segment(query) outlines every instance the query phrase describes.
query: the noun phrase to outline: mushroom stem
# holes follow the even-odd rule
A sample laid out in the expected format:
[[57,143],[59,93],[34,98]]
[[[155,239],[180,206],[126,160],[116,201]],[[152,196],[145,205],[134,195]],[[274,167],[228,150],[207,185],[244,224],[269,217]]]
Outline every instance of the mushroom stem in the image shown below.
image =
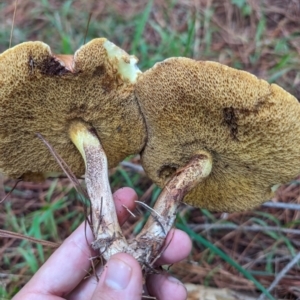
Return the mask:
[[99,250],[105,260],[108,260],[114,253],[123,252],[127,249],[128,245],[119,225],[116,213],[112,195],[108,179],[108,167],[106,155],[97,136],[96,132],[81,122],[76,122],[71,125],[69,132],[71,139],[81,154],[85,162],[86,169],[85,178],[87,189],[91,203],[93,229],[95,240],[92,245],[93,248]]
[[178,170],[172,177],[165,186],[156,202],[152,213],[141,232],[130,245],[130,248],[133,249],[134,256],[140,263],[142,265],[146,266],[146,272],[151,271],[153,265],[160,255],[164,241],[175,220],[176,216],[177,208],[187,193],[210,174],[212,166],[212,157],[206,152],[202,152],[194,155],[186,166]]

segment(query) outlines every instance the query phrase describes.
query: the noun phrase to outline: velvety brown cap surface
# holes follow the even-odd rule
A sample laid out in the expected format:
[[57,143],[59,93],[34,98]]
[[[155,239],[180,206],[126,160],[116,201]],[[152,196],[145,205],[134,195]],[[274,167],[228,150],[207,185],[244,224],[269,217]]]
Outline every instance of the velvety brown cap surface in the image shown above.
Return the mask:
[[300,173],[300,105],[294,97],[275,84],[271,85],[246,72],[233,69],[215,62],[198,62],[185,58],[172,58],[159,63],[139,77],[136,93],[145,119],[148,135],[148,140],[142,155],[143,165],[149,177],[161,187],[177,169],[184,166],[194,154],[201,150],[209,152],[213,158],[213,164],[210,176],[190,192],[185,198],[185,202],[195,206],[216,211],[237,211],[249,209],[269,199],[272,186],[286,182]]
[[[40,42],[26,42],[8,50],[0,55],[0,170],[10,176],[17,178],[23,175],[29,180],[37,174],[46,172],[61,171],[59,166],[42,141],[37,138],[36,133],[40,133],[66,162],[76,175],[84,174],[84,161],[68,136],[69,126],[75,120],[84,121],[96,129],[108,158],[110,168],[130,154],[138,153],[142,147],[146,136],[145,128],[140,111],[134,96],[134,84],[120,75],[113,59],[109,58],[105,47],[106,39],[95,39],[79,49],[73,59],[69,57],[65,67],[51,52],[49,46]],[[129,58],[124,54],[124,60]]]

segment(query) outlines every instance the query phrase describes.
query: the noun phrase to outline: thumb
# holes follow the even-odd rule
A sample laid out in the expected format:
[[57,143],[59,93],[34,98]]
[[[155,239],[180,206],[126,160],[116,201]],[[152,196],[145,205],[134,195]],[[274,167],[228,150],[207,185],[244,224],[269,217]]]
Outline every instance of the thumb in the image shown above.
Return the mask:
[[106,299],[117,300],[140,300],[142,295],[142,272],[139,264],[131,255],[123,253],[119,253],[112,256],[108,262],[105,266],[100,278],[99,282],[96,288],[92,297],[92,300],[102,300]]

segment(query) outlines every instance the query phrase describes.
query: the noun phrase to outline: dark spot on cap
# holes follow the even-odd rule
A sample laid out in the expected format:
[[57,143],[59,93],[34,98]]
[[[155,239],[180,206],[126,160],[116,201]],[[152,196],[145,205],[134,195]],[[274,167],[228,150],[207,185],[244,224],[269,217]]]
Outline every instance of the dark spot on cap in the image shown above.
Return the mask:
[[223,110],[223,116],[224,124],[227,125],[230,131],[232,139],[234,140],[238,140],[237,136],[238,132],[238,126],[237,122],[238,120],[237,116],[233,107],[225,107]]
[[93,74],[93,76],[99,76],[99,77],[104,75],[106,71],[105,66],[103,65],[99,65],[101,66],[97,66],[94,71]]
[[158,174],[159,178],[166,180],[170,178],[176,171],[178,169],[178,165],[176,164],[165,164],[159,169]]
[[47,56],[44,60],[39,63],[37,63],[37,67],[40,71],[43,74],[51,76],[62,76],[71,72],[62,65],[61,64],[60,62],[53,57],[51,56]]

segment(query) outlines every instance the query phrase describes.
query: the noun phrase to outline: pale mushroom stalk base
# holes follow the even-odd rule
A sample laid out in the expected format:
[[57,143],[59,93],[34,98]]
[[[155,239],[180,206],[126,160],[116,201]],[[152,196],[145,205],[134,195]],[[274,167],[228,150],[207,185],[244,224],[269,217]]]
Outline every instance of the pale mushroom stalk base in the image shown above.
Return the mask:
[[178,206],[189,191],[199,183],[205,179],[210,173],[212,168],[212,159],[209,153],[203,151],[194,155],[186,166],[177,171],[167,183],[161,193],[147,222],[141,232],[130,244],[130,248],[132,249],[133,255],[140,263],[144,268],[146,273],[150,273],[153,272],[155,262],[164,250],[163,244],[167,235],[174,223]]
[[120,252],[125,252],[130,254],[137,259],[146,274],[154,271],[153,265],[163,250],[162,247],[166,237],[173,224],[176,217],[177,208],[187,193],[196,185],[202,181],[210,174],[212,166],[212,160],[210,155],[205,152],[195,154],[187,165],[176,172],[166,185],[161,193],[147,222],[139,235],[128,245],[119,225],[108,179],[108,171],[107,158],[96,133],[87,125],[82,122],[74,122],[71,126],[69,132],[71,139],[81,154],[85,162],[86,168],[85,180],[92,207],[93,233],[94,231],[95,240],[92,245],[94,249],[98,249],[105,260],[108,260],[113,255]]
[[92,244],[93,249],[99,249],[100,253],[106,261],[113,255],[120,252],[126,252],[128,245],[119,225],[108,178],[108,167],[106,155],[95,132],[82,122],[74,122],[71,126],[69,132],[71,139],[81,154],[85,162],[86,169],[85,178],[87,190],[90,198],[91,204],[93,231],[95,240]]

